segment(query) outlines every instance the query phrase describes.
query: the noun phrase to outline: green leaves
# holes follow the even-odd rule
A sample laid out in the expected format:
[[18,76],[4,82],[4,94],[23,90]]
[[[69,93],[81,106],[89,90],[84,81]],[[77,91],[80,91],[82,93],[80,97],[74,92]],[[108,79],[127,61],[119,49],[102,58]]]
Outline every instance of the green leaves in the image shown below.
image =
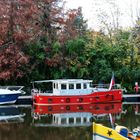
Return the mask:
[[75,53],[74,52],[78,54],[82,53],[84,50],[84,49],[86,42],[85,43],[84,39],[79,38],[77,39],[76,39],[68,41],[66,45],[66,49],[68,53],[68,55],[71,54]]
[[53,51],[53,53],[59,53],[61,48],[61,45],[58,41],[54,43],[52,47]]

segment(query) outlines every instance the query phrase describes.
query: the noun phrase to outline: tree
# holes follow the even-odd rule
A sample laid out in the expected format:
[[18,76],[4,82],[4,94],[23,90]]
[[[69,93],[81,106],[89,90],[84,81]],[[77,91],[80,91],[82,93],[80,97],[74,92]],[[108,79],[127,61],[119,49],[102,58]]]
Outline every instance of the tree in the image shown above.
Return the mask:
[[[81,11],[81,8],[77,9],[69,10],[64,14],[63,22],[61,22],[60,30],[59,31],[58,36],[59,34],[58,41],[51,43],[53,45],[44,49],[46,49],[46,64],[54,69],[54,71],[51,70],[50,74],[51,73],[53,72],[55,76],[54,77],[54,78],[58,78],[67,77],[68,75],[67,69],[71,58],[69,56],[69,52],[67,46],[72,41],[74,46],[74,41],[76,41],[75,45],[76,45],[74,51],[77,49],[78,51],[80,48],[80,38],[81,36],[81,40],[85,37],[86,29],[86,23],[83,19]],[[76,44],[77,42],[79,39],[79,45]],[[70,49],[72,49],[71,47]]]
[[8,79],[12,77],[14,78],[16,77],[23,76],[24,72],[23,70],[22,72],[22,66],[27,63],[28,63],[28,59],[29,57],[25,55],[23,50],[24,44],[25,41],[31,39],[32,39],[33,33],[32,31],[29,31],[33,25],[29,24],[31,22],[30,18],[34,15],[29,13],[29,12],[34,13],[35,10],[33,6],[32,5],[31,1],[13,0],[15,1],[8,0],[6,1],[2,0],[0,3],[0,12],[1,16],[0,25],[0,40],[1,44],[0,49],[0,79]]
[[[63,6],[64,5],[59,5],[61,1],[62,0],[38,0],[40,1],[32,0],[9,0],[5,1],[3,0],[1,1],[0,2],[0,12],[1,16],[0,23],[0,72],[1,74],[0,79],[9,79],[13,77],[15,78],[21,76],[27,72],[32,66],[27,69],[22,70],[23,64],[25,67],[25,64],[34,65],[35,63],[31,64],[32,59],[32,56],[26,55],[25,52],[28,54],[27,52],[28,48],[26,44],[32,41],[32,42],[36,42],[40,41],[43,36],[47,36],[47,40],[46,44],[41,44],[45,46],[50,47],[50,44],[56,41],[57,35],[57,27],[54,25],[58,25],[62,23],[61,13]],[[12,60],[10,59],[13,58]]]

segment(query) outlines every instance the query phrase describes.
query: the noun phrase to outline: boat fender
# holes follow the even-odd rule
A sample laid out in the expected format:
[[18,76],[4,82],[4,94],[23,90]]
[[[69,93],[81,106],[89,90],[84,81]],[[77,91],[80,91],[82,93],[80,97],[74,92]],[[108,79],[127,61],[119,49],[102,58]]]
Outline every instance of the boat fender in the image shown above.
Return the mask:
[[38,114],[34,114],[33,118],[36,120],[39,119],[39,115]]
[[35,95],[39,92],[38,89],[32,89],[31,92],[32,96],[34,93]]
[[70,98],[66,98],[66,102],[69,103],[70,102]]
[[128,129],[126,127],[122,126],[118,126],[120,125],[116,126],[115,130],[123,136],[126,137],[128,137]]
[[137,137],[138,136],[140,136],[140,128],[138,127],[139,128],[134,128],[132,134],[133,132],[133,135]]

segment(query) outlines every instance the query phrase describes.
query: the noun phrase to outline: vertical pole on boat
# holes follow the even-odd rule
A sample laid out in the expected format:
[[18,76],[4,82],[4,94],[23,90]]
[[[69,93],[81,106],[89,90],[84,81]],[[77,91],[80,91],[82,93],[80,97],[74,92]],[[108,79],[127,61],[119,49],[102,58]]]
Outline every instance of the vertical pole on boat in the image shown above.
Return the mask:
[[111,90],[115,84],[114,72],[112,72],[112,76],[111,81],[109,86],[109,90]]
[[114,124],[113,119],[111,113],[109,113],[109,117],[112,128],[114,129]]
[[33,81],[32,84],[33,90],[35,88],[34,83]]

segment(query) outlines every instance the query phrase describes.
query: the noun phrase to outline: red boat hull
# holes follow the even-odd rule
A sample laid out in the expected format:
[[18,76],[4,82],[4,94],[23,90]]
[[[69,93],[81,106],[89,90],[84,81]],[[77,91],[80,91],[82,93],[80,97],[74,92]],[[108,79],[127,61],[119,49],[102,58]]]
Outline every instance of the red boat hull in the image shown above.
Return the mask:
[[63,96],[49,95],[46,94],[44,96],[43,93],[41,94],[38,93],[33,95],[33,104],[36,105],[66,105],[79,104],[83,104],[81,105],[85,104],[98,103],[106,103],[117,102],[121,102],[122,100],[122,90],[118,89],[114,89],[116,90],[104,91],[95,92],[87,95],[67,95]]
[[107,103],[109,104],[88,104],[84,105],[86,104],[81,105],[77,104],[69,105],[55,105],[43,106],[37,105],[33,106],[33,112],[36,114],[41,115],[48,114],[65,113],[82,112],[88,112],[94,114],[103,114],[116,113],[120,113],[122,110],[122,103],[109,103],[111,104]]

